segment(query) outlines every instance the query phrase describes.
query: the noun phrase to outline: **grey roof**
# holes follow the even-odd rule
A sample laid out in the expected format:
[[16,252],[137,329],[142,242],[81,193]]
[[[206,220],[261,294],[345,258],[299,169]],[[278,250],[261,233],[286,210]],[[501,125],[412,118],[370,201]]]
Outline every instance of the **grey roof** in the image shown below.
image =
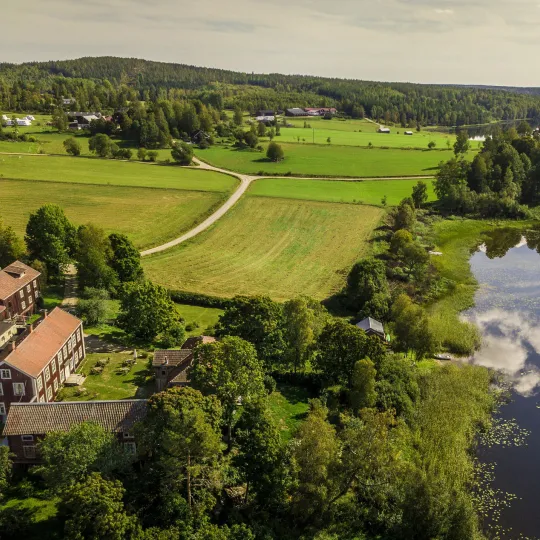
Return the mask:
[[382,323],[369,317],[356,324],[357,327],[365,331],[371,330],[384,335],[384,328]]
[[85,422],[94,422],[111,432],[128,432],[133,428],[134,424],[145,417],[147,408],[147,400],[131,400],[72,402],[29,403],[12,403],[10,407],[3,433],[3,436],[31,434],[44,434],[55,431],[67,431],[75,425]]
[[16,326],[17,325],[13,322],[7,321],[0,321],[0,336],[1,336],[5,333],[6,333],[12,329],[12,327]]
[[286,110],[291,113],[300,114],[305,113],[305,110],[300,108],[291,108]]
[[153,361],[152,363],[153,367],[157,367],[165,365],[172,366],[177,366],[185,362],[191,358],[193,354],[193,349],[161,350],[159,349],[154,351]]

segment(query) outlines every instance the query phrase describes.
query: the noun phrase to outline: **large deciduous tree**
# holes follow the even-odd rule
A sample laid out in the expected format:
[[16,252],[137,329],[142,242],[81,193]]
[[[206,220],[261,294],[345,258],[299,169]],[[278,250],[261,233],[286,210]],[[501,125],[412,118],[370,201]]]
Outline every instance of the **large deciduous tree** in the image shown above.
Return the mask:
[[112,251],[112,256],[110,260],[110,265],[116,272],[120,281],[125,282],[136,281],[142,278],[144,273],[140,261],[140,253],[126,235],[118,233],[109,234],[109,239]]
[[0,269],[12,263],[16,260],[23,258],[25,254],[26,250],[23,242],[17,235],[11,226],[4,226],[0,217]]
[[273,141],[269,143],[266,155],[267,155],[267,158],[274,162],[278,162],[284,160],[284,152],[282,147],[277,143]]
[[177,141],[173,146],[171,151],[171,155],[174,160],[181,165],[186,166],[190,165],[192,161],[193,157],[193,150],[192,146],[182,141]]

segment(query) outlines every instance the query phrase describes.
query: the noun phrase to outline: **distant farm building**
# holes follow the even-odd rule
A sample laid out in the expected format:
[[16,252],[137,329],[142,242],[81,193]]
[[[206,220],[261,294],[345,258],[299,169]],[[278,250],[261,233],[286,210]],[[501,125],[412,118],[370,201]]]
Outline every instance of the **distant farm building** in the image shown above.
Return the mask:
[[[99,112],[68,112],[68,117],[70,121],[69,127],[72,129],[81,129],[89,127],[91,121],[101,119],[103,115]],[[75,126],[75,121],[79,125]]]
[[364,331],[367,335],[372,336],[376,336],[384,341],[388,341],[387,337],[385,333],[383,324],[380,322],[370,317],[367,317],[355,325],[359,328]]
[[404,134],[410,136],[414,135],[413,134],[413,132],[411,131],[405,131]]
[[336,108],[322,107],[319,108],[305,108],[306,114],[309,116],[324,116],[328,114],[333,115],[334,115],[338,112]]
[[384,127],[380,127],[378,130],[379,134],[380,133],[390,134],[391,132],[390,128]]
[[283,114],[283,111],[281,110],[258,110],[255,116],[275,116],[281,114]]
[[267,116],[257,116],[255,121],[267,123],[270,122],[274,122],[275,120],[275,116],[271,115]]
[[73,98],[63,98],[62,101],[63,105],[68,106],[74,104],[75,104],[76,100]]
[[305,110],[300,108],[292,108],[290,109],[286,109],[285,113],[287,117],[288,116],[295,117],[303,116],[307,116],[307,114]]

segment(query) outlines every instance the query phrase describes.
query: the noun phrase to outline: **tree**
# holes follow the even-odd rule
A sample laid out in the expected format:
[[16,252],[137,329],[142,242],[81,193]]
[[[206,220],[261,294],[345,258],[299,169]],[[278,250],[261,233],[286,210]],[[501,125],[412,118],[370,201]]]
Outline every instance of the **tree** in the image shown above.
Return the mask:
[[103,323],[107,320],[108,309],[107,302],[109,299],[109,294],[107,290],[101,289],[97,289],[90,287],[86,287],[83,292],[81,297],[78,302],[76,307],[77,315],[84,320],[86,324],[93,326]]
[[215,505],[215,493],[219,489],[221,472],[219,466],[221,451],[220,445],[221,437],[219,429],[222,413],[221,405],[215,396],[204,396],[198,391],[189,387],[171,389],[154,395],[148,400],[147,415],[136,431],[140,454],[147,465],[143,473],[142,482],[142,489],[137,489],[141,497],[145,498],[144,506],[152,512],[158,512],[160,526],[163,521],[173,526],[177,520],[182,520],[182,512],[187,519],[191,513],[200,515]]
[[264,137],[266,134],[266,127],[264,123],[265,122],[259,122],[257,126],[257,133],[258,137]]
[[269,143],[266,155],[267,155],[267,158],[274,162],[278,162],[284,160],[284,153],[282,148],[279,144],[272,141]]
[[75,249],[76,229],[69,221],[60,207],[53,204],[48,204],[41,207],[30,215],[26,229],[25,239],[28,249],[30,259],[37,259],[43,261],[47,267],[49,275],[58,275],[69,262]]
[[418,242],[413,242],[404,246],[401,256],[403,262],[409,275],[415,276],[415,279],[420,279],[421,276],[429,262],[429,254]]
[[468,151],[470,146],[469,139],[469,135],[466,130],[462,130],[457,133],[457,137],[454,146],[454,154],[457,156],[461,154],[466,154]]
[[154,150],[151,150],[147,152],[147,154],[148,160],[151,162],[157,162],[158,152]]
[[233,458],[234,465],[238,468],[246,485],[245,501],[249,503],[249,496],[253,493],[258,506],[264,508],[270,508],[283,505],[287,495],[286,491],[290,480],[286,453],[279,430],[265,405],[261,402],[254,402],[245,405],[241,416],[236,428],[236,439],[237,451]]
[[306,297],[298,297],[285,303],[283,308],[284,324],[284,335],[287,346],[287,352],[286,357],[289,364],[293,366],[295,373],[298,369],[302,369],[313,352],[313,347],[328,318],[328,314],[325,308],[318,302]]
[[54,110],[52,117],[52,124],[59,132],[63,132],[67,130],[69,122],[67,115],[60,107]]
[[94,136],[89,139],[89,150],[93,153],[103,158],[110,157],[112,154],[112,142],[108,135],[100,133]]
[[191,164],[193,157],[193,150],[192,146],[182,141],[177,141],[173,146],[171,151],[171,155],[174,160],[181,165],[186,166]]
[[430,141],[428,144],[428,148],[431,150],[433,150],[436,146],[436,142],[434,141]]
[[245,142],[245,144],[251,148],[255,148],[258,145],[259,141],[258,137],[257,137],[256,133],[252,132],[253,131],[249,131],[243,134],[243,138]]
[[239,108],[235,108],[234,110],[233,121],[236,126],[242,126],[243,122],[243,114],[241,109]]
[[175,307],[166,289],[149,281],[127,283],[123,288],[120,300],[120,313],[117,324],[129,334],[140,339],[150,341],[155,339],[158,335],[179,323]]
[[415,208],[419,209],[426,203],[428,199],[427,184],[420,180],[413,188],[412,195],[412,199],[414,203]]
[[230,336],[237,336],[253,344],[257,351],[258,356],[268,366],[277,361],[281,360],[285,347],[283,335],[283,310],[282,306],[268,297],[260,296],[237,296],[232,299],[221,316],[215,328],[215,333],[217,337]]
[[59,505],[59,514],[64,521],[64,531],[65,537],[75,540],[126,540],[140,538],[140,528],[135,517],[127,515],[122,501],[125,491],[119,480],[110,481],[103,479],[99,473],[93,473],[82,481],[69,487],[62,495]]
[[4,226],[0,217],[0,268],[3,268],[24,257],[26,251],[23,242],[16,234],[11,226]]
[[12,470],[12,465],[10,457],[10,451],[8,446],[0,446],[0,501],[4,498],[7,488],[8,488]]
[[263,381],[264,373],[262,363],[258,358],[254,346],[241,338],[228,336],[218,342],[203,344],[195,350],[193,363],[189,371],[189,379],[192,387],[199,390],[205,395],[216,395],[223,407],[224,422],[228,430],[229,445],[232,440],[232,426],[238,403],[247,404],[262,397],[265,391]]
[[355,264],[351,270],[347,278],[346,294],[349,304],[362,318],[369,316],[379,319],[385,319],[389,308],[390,295],[386,275],[386,267],[383,261],[372,258],[366,258]]
[[137,158],[141,161],[146,161],[147,155],[147,151],[145,148],[141,147],[140,147],[137,152]]
[[527,136],[531,135],[533,130],[532,129],[530,125],[527,121],[523,120],[524,121],[521,121],[517,127],[517,133],[521,136]]
[[358,360],[369,358],[377,365],[385,354],[385,346],[379,338],[367,336],[364,331],[342,320],[336,320],[328,323],[323,330],[317,341],[317,352],[312,363],[314,368],[322,373],[328,385],[337,384],[350,385],[355,365]]
[[413,242],[413,238],[411,233],[406,230],[397,230],[392,236],[390,244],[390,251],[393,255],[399,259],[402,259],[404,253],[404,249]]
[[92,224],[80,226],[77,232],[77,249],[75,255],[79,284],[83,287],[91,287],[108,290],[114,292],[118,284],[118,277],[114,269],[109,266],[109,262],[112,257],[112,252],[110,240],[103,229]]
[[442,207],[450,211],[467,209],[468,201],[470,191],[467,184],[467,180],[470,169],[470,164],[463,160],[453,159],[441,165],[434,184],[435,193]]
[[109,236],[110,245],[112,251],[110,260],[110,264],[117,274],[120,282],[125,282],[136,281],[142,278],[144,274],[140,261],[140,253],[126,235],[118,233],[114,233]]
[[375,388],[376,384],[376,370],[373,363],[369,358],[356,361],[353,371],[351,385],[351,390],[349,393],[349,398],[351,405],[356,412],[363,408],[370,408],[375,406],[377,395]]
[[74,425],[68,432],[52,432],[39,442],[39,449],[43,463],[38,470],[53,491],[59,492],[76,483],[81,482],[90,474],[96,472],[108,477],[115,471],[123,470],[128,462],[128,457],[114,435],[96,423],[88,422]]
[[404,198],[400,203],[395,212],[394,217],[394,230],[401,230],[399,229],[412,230],[416,222],[416,217],[415,206],[413,200],[409,198]]
[[74,137],[70,137],[63,142],[63,145],[67,153],[74,156],[79,156],[81,153],[81,148],[80,144]]

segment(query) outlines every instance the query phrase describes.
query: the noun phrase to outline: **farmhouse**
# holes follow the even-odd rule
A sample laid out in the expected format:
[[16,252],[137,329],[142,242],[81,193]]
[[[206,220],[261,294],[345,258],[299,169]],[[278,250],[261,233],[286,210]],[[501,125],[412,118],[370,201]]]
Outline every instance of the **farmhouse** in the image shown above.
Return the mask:
[[356,324],[357,327],[365,331],[366,334],[371,336],[372,335],[376,336],[385,341],[388,341],[385,333],[384,328],[382,323],[370,317],[368,317]]
[[41,273],[19,261],[16,261],[0,271],[0,321],[19,317],[20,318],[33,314],[35,311],[36,300],[40,297],[39,280]]
[[10,409],[3,432],[3,436],[7,437],[9,448],[14,455],[13,462],[19,464],[32,464],[39,463],[40,457],[37,448],[37,442],[50,432],[67,432],[75,425],[85,422],[93,422],[101,426],[108,431],[116,435],[128,453],[136,454],[136,446],[133,434],[133,429],[136,423],[144,419],[147,409],[147,400],[133,399],[131,400],[74,402],[38,403],[14,403]]
[[378,130],[378,133],[381,133],[390,134],[391,132],[390,128],[384,127],[381,126]]
[[413,132],[411,131],[405,131],[404,134],[408,136],[412,136],[413,134]]
[[173,350],[155,350],[152,365],[154,370],[156,385],[156,390],[159,392],[164,390],[168,387],[179,386],[186,386],[188,383],[187,375],[188,369],[191,365],[193,360],[193,350],[200,344],[211,343],[215,341],[215,338],[208,336],[190,337],[183,345],[181,349]]
[[53,401],[63,383],[85,357],[85,350],[82,321],[58,307],[49,314],[45,313],[44,317],[28,327],[0,353],[0,416],[5,416],[12,403],[31,402],[49,402]]
[[292,108],[290,109],[286,109],[285,113],[287,117],[288,116],[294,117],[297,116],[307,116],[307,114],[305,110],[300,108]]
[[275,116],[271,115],[269,116],[257,116],[256,119],[259,122],[263,122],[268,123],[266,122],[271,122],[275,121]]

